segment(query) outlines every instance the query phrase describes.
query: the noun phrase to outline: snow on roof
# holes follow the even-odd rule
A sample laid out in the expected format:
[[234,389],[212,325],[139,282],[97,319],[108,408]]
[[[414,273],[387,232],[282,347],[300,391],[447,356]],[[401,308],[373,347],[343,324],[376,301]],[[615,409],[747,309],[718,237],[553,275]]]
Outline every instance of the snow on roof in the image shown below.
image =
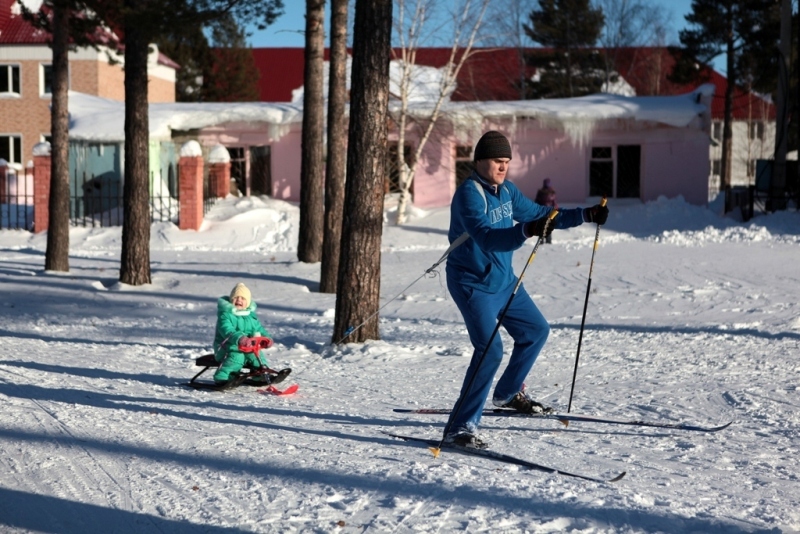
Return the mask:
[[[279,138],[286,132],[289,125],[302,122],[302,107],[283,103],[279,104],[259,102],[247,103],[233,102],[235,103],[152,103],[149,107],[149,121],[150,137],[158,139],[169,139],[173,130],[185,130],[198,129],[230,123],[253,123],[264,124],[273,138]],[[124,102],[112,100],[76,92],[70,90],[69,97],[70,129],[70,138],[78,140],[95,141],[124,141]]]
[[[706,84],[688,94],[673,96],[635,97],[607,94],[600,94],[568,99],[477,102],[446,102],[441,113],[454,123],[457,135],[467,136],[480,130],[484,119],[537,119],[544,127],[562,130],[576,143],[584,144],[603,120],[619,120],[656,123],[680,128],[689,126],[698,116],[709,112],[708,107],[700,101],[709,99],[714,91],[714,85]],[[288,129],[288,125],[302,122],[302,103],[257,103],[150,103],[150,136],[159,139],[169,139],[173,130],[198,129],[237,122],[265,124],[272,138],[280,138]],[[120,141],[124,139],[124,103],[70,91],[69,105],[70,115],[70,136],[74,139],[101,141]],[[422,117],[430,113],[433,102],[416,100],[409,105],[409,113]],[[399,102],[393,101],[390,106],[394,112],[399,108]]]
[[[708,106],[700,101],[710,99],[714,92],[714,85],[704,84],[691,93],[673,96],[634,97],[610,94],[598,94],[575,98],[480,102],[448,102],[441,111],[453,122],[458,136],[463,136],[465,140],[480,134],[484,119],[536,119],[545,127],[561,130],[577,144],[584,144],[601,122],[609,120],[624,120],[662,124],[679,128],[688,127],[699,115],[709,112]],[[431,103],[409,105],[410,113],[421,116],[430,113]]]

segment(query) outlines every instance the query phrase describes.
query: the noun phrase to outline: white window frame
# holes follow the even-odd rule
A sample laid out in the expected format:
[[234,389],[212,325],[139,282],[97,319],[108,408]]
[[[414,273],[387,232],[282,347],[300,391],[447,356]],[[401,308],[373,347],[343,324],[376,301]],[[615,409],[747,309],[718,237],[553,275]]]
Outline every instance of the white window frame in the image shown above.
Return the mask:
[[[0,97],[20,97],[22,92],[22,87],[21,68],[19,64],[9,63],[0,64],[0,69],[7,69],[10,87],[0,87]],[[19,92],[14,92],[13,90],[14,70],[16,70],[19,87]]]
[[51,78],[52,76],[52,63],[39,63],[39,92],[40,96],[50,97],[52,93],[52,88],[48,92],[46,85],[46,69],[49,67],[51,71]]
[[[4,143],[9,143],[5,146],[9,149],[9,160],[6,161],[10,164],[22,164],[22,134],[0,133],[0,147]],[[14,155],[17,143],[19,144],[19,157],[20,161],[14,161]]]

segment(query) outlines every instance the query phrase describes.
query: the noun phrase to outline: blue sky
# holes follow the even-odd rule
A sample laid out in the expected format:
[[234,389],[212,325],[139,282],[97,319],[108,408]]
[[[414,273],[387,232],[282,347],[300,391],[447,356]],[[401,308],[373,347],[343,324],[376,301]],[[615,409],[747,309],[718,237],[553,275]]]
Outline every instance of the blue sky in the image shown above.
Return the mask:
[[[304,46],[303,32],[305,23],[305,2],[301,0],[286,0],[285,5],[285,12],[273,25],[262,31],[255,31],[250,38],[250,44],[254,47],[300,47]],[[675,32],[669,37],[670,43],[678,43],[678,31],[685,26],[684,16],[691,11],[691,0],[673,0],[665,1],[660,1],[668,10],[672,11],[672,21]],[[724,63],[718,61],[716,67],[720,72],[724,72]],[[326,26],[330,15],[328,2],[326,8]]]

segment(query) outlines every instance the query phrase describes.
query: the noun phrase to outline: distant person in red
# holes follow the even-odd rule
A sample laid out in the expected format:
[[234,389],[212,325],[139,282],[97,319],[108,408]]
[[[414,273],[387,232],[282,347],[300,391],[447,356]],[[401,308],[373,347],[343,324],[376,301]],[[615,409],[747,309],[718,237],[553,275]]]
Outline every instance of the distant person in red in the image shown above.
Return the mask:
[[[556,210],[558,208],[555,190],[551,187],[551,178],[546,178],[543,182],[543,187],[537,191],[537,194],[535,198],[535,202],[540,205],[552,207]],[[552,241],[551,233],[546,236],[546,243],[550,244]]]

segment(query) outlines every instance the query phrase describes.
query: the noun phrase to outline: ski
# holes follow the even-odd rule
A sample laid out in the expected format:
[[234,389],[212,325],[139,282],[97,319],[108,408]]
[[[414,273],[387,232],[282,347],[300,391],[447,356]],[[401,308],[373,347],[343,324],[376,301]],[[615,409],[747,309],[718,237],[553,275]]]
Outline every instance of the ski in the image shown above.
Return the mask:
[[[702,432],[718,432],[730,426],[733,421],[717,426],[705,426],[683,423],[676,423],[640,420],[622,420],[582,415],[550,413],[546,414],[527,414],[507,409],[487,409],[483,411],[483,416],[495,416],[533,418],[556,420],[567,426],[571,422],[584,422],[622,425]],[[450,415],[450,409],[393,409],[398,413],[440,415]]]
[[[513,456],[488,449],[477,449],[463,446],[451,443],[442,443],[441,447],[456,451],[464,454],[483,457],[528,468],[539,471],[567,476],[599,483],[605,483],[616,482],[620,480],[625,476],[626,472],[623,472],[610,479],[605,479],[566,471],[550,467]],[[423,443],[431,448],[435,448],[439,447],[439,440],[430,439],[419,437],[396,434],[390,432],[382,431],[385,435],[407,441],[413,441]]]

